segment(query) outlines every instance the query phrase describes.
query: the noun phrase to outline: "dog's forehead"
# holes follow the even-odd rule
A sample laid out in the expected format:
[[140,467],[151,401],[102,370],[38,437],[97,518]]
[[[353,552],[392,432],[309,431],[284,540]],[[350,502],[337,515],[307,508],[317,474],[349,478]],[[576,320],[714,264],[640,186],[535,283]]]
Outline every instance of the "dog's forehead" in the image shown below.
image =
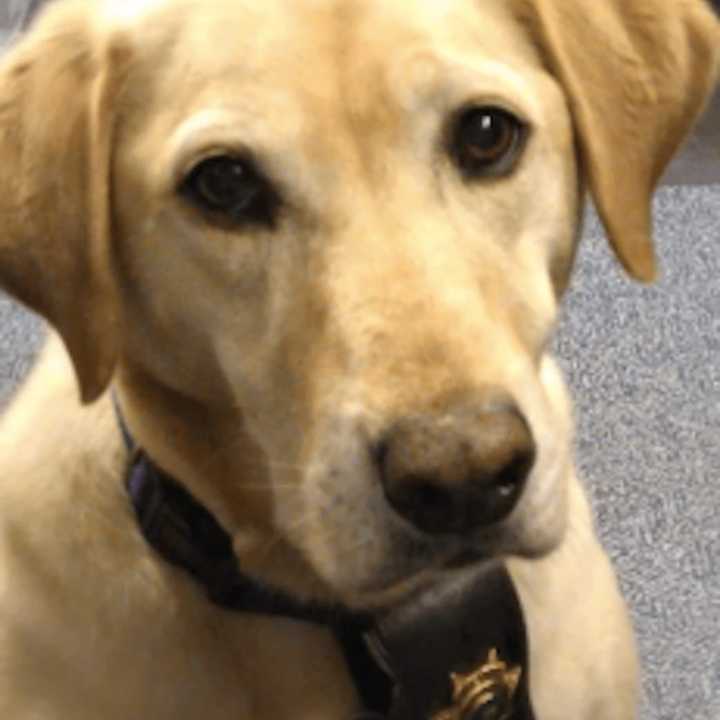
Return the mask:
[[129,28],[139,50],[153,64],[162,59],[165,67],[178,57],[177,48],[183,49],[177,65],[183,65],[183,71],[216,78],[226,72],[238,71],[245,74],[257,87],[258,81],[272,83],[274,88],[285,84],[302,85],[302,78],[308,78],[316,94],[337,83],[339,75],[345,83],[359,74],[370,78],[373,71],[396,65],[411,56],[445,58],[456,52],[464,57],[469,53],[507,61],[530,56],[529,42],[510,14],[511,3],[506,0],[295,0],[191,0],[106,0],[111,25]]
[[322,169],[343,165],[343,172],[381,173],[384,160],[371,172],[368,168],[368,148],[426,147],[431,143],[441,118],[472,98],[509,99],[512,107],[530,118],[537,115],[537,106],[543,103],[526,70],[538,64],[530,41],[510,13],[507,0],[264,0],[135,0],[136,11],[122,10],[114,19],[136,48],[135,76],[125,85],[136,101],[124,105],[126,117],[136,114],[126,127],[146,129],[134,135],[154,153],[160,145],[174,174],[212,147],[250,149],[265,167],[292,186],[329,187],[327,179],[311,181]]

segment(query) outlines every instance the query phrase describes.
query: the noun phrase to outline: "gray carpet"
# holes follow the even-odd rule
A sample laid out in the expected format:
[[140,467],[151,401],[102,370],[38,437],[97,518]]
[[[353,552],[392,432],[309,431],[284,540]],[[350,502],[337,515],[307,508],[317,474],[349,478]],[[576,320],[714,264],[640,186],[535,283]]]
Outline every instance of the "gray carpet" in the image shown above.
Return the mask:
[[[556,346],[574,388],[577,406],[579,466],[591,489],[604,540],[616,564],[635,618],[644,665],[646,700],[643,720],[715,720],[720,717],[720,520],[720,206],[720,185],[708,187],[663,188],[656,203],[659,248],[664,270],[663,280],[651,289],[634,285],[621,274],[606,248],[597,222],[591,215]],[[41,334],[39,323],[0,297],[0,405],[27,368]]]
[[720,716],[720,519],[720,209],[720,185],[708,187],[664,188],[656,201],[657,238],[665,276],[655,287],[643,288],[627,281],[611,260],[596,222],[590,222],[556,347],[575,392],[578,420],[578,464],[591,489],[603,539],[615,562],[635,618],[644,665],[646,698],[645,720],[717,720]]

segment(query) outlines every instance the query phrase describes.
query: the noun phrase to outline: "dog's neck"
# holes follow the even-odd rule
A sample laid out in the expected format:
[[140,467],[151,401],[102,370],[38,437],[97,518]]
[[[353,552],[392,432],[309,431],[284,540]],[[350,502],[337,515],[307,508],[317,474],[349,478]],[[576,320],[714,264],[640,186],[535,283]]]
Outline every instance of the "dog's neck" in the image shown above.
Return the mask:
[[127,450],[128,462],[125,484],[140,530],[148,543],[161,558],[187,572],[203,588],[208,600],[224,610],[284,618],[312,624],[331,630],[343,651],[346,663],[365,707],[384,714],[392,704],[393,684],[390,678],[372,658],[365,636],[375,627],[372,615],[354,613],[341,605],[307,601],[260,582],[245,573],[234,551],[231,537],[208,510],[195,500],[182,485],[156,465],[143,448],[138,445],[125,419],[117,394],[113,393],[113,403],[119,429]]
[[177,480],[212,513],[231,536],[235,550],[244,568],[275,585],[279,585],[302,597],[330,598],[329,591],[299,554],[278,536],[272,525],[272,490],[266,456],[249,433],[241,411],[237,408],[214,406],[170,388],[139,367],[125,362],[118,372],[114,388],[123,410],[124,417],[136,441],[160,467]]

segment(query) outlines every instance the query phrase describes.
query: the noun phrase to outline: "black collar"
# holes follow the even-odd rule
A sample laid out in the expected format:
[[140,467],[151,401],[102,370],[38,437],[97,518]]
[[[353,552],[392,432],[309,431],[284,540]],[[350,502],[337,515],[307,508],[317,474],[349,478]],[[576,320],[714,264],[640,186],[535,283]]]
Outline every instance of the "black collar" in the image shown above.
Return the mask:
[[192,575],[205,590],[210,601],[228,610],[284,616],[301,621],[327,625],[334,625],[351,619],[359,624],[367,624],[367,620],[359,616],[351,616],[343,607],[301,602],[281,591],[263,585],[241,572],[230,537],[213,516],[178,483],[154,464],[142,451],[137,451],[127,474],[126,486],[141,529],[147,541],[168,561],[182,568]]
[[330,626],[339,642],[367,713],[360,720],[534,720],[528,692],[527,640],[522,610],[512,580],[502,564],[487,564],[427,592],[417,601],[377,618],[351,613],[342,607],[301,602],[283,592],[262,584],[241,571],[229,536],[213,516],[176,481],[160,469],[136,445],[113,396],[120,428],[130,457],[126,479],[128,493],[144,538],[165,560],[187,571],[205,590],[210,601],[225,610],[273,615]]

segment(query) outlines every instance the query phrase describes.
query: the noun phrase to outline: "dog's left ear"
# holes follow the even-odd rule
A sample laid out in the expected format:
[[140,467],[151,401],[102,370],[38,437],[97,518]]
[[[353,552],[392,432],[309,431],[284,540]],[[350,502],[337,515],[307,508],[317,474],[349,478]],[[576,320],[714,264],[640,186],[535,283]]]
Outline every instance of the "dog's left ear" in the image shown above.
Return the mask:
[[110,177],[113,115],[119,67],[127,63],[123,49],[99,41],[91,2],[54,2],[22,40],[6,54],[0,65],[0,285],[32,309],[45,316],[59,331],[72,358],[85,403],[94,400],[108,384],[116,362],[118,339],[118,311],[112,271]]
[[651,199],[659,178],[700,114],[713,87],[717,69],[720,46],[720,25],[703,0],[516,0],[517,9],[566,92],[577,131],[581,160],[599,213],[612,246],[626,270],[637,279],[650,282],[656,276],[652,238]]

